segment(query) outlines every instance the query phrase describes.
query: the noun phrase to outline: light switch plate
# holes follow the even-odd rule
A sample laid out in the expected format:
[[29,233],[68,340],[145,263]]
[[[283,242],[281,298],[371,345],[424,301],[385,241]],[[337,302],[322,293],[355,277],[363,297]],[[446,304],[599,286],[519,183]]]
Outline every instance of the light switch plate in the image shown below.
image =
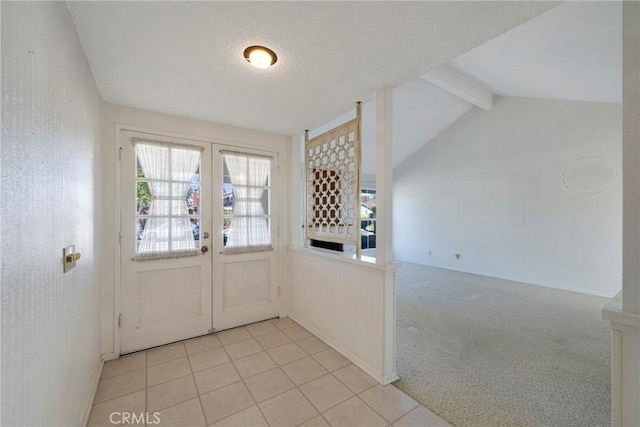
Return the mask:
[[[69,258],[69,255],[72,255],[76,253],[76,249],[75,245],[71,245],[66,247],[63,249],[63,269],[64,273],[65,273],[72,269],[76,266],[76,261],[72,258],[74,257]],[[71,259],[71,261],[68,260]]]

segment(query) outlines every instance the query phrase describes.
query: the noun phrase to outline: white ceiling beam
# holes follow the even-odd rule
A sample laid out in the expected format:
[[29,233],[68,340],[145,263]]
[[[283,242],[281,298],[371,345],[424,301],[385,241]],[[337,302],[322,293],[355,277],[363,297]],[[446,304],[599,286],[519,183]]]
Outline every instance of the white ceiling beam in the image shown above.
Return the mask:
[[484,110],[490,110],[493,106],[493,93],[488,89],[464,76],[445,65],[433,69],[420,77],[420,78]]

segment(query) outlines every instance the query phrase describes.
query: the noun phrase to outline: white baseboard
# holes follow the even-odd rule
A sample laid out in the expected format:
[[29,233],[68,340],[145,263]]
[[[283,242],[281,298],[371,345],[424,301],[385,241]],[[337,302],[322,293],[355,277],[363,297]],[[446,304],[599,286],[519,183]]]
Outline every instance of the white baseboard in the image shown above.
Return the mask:
[[390,374],[385,376],[382,385],[387,385],[391,383],[400,379],[400,377],[398,376],[396,371],[395,371]]
[[366,362],[338,343],[314,327],[294,313],[290,313],[289,317],[308,330],[345,357],[381,384],[386,385],[391,382],[395,381],[399,378],[395,372],[385,377],[379,372],[378,372]]
[[91,411],[97,390],[102,373],[105,361],[110,360],[118,356],[112,357],[110,353],[109,355],[102,355],[99,362],[93,377],[92,383],[90,391],[83,416],[82,420],[80,424],[82,427],[86,427],[88,423]]
[[528,285],[538,286],[547,288],[579,293],[589,295],[608,298],[613,298],[612,294],[594,291],[578,288],[569,287],[524,279],[507,275],[498,274],[491,272],[486,272],[478,270],[459,268],[454,268],[449,266],[445,267],[439,265],[422,263],[400,259],[398,259],[399,262],[431,267],[449,271],[458,272],[505,280],[509,281],[522,283]]

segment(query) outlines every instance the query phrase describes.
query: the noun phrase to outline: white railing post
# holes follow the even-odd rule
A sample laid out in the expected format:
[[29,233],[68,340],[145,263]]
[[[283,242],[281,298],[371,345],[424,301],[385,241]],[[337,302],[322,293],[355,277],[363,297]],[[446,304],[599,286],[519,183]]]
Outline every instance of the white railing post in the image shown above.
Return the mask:
[[392,262],[392,183],[393,164],[392,141],[392,89],[386,86],[376,90],[376,201],[377,205],[376,212],[377,221],[376,228],[376,263],[385,264]]
[[302,187],[304,183],[303,168],[303,159],[302,155],[304,143],[302,135],[294,135],[291,137],[290,160],[290,171],[289,190],[290,210],[291,238],[290,245],[294,247],[304,246],[303,240],[304,238],[304,209],[305,197],[303,193]]

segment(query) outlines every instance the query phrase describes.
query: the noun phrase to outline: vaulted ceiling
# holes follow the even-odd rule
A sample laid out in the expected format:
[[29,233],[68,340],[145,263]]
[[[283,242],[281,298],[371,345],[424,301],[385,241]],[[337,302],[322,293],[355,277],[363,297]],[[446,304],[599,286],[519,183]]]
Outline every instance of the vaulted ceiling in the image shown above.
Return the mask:
[[[497,95],[599,102],[621,103],[622,95],[622,5],[621,1],[596,2],[573,1],[564,3],[447,62],[449,68]],[[421,79],[413,79],[394,89],[394,112],[393,153],[394,165],[398,165],[439,133],[456,121],[474,105]],[[368,102],[363,106],[363,155],[362,168],[366,179],[370,180],[375,171],[375,114],[373,102]],[[327,129],[353,117],[352,110],[319,128],[316,133]]]
[[622,1],[598,1],[590,2],[578,1],[565,3],[517,27],[458,57],[451,62],[452,67],[500,95],[599,102],[622,103]]

